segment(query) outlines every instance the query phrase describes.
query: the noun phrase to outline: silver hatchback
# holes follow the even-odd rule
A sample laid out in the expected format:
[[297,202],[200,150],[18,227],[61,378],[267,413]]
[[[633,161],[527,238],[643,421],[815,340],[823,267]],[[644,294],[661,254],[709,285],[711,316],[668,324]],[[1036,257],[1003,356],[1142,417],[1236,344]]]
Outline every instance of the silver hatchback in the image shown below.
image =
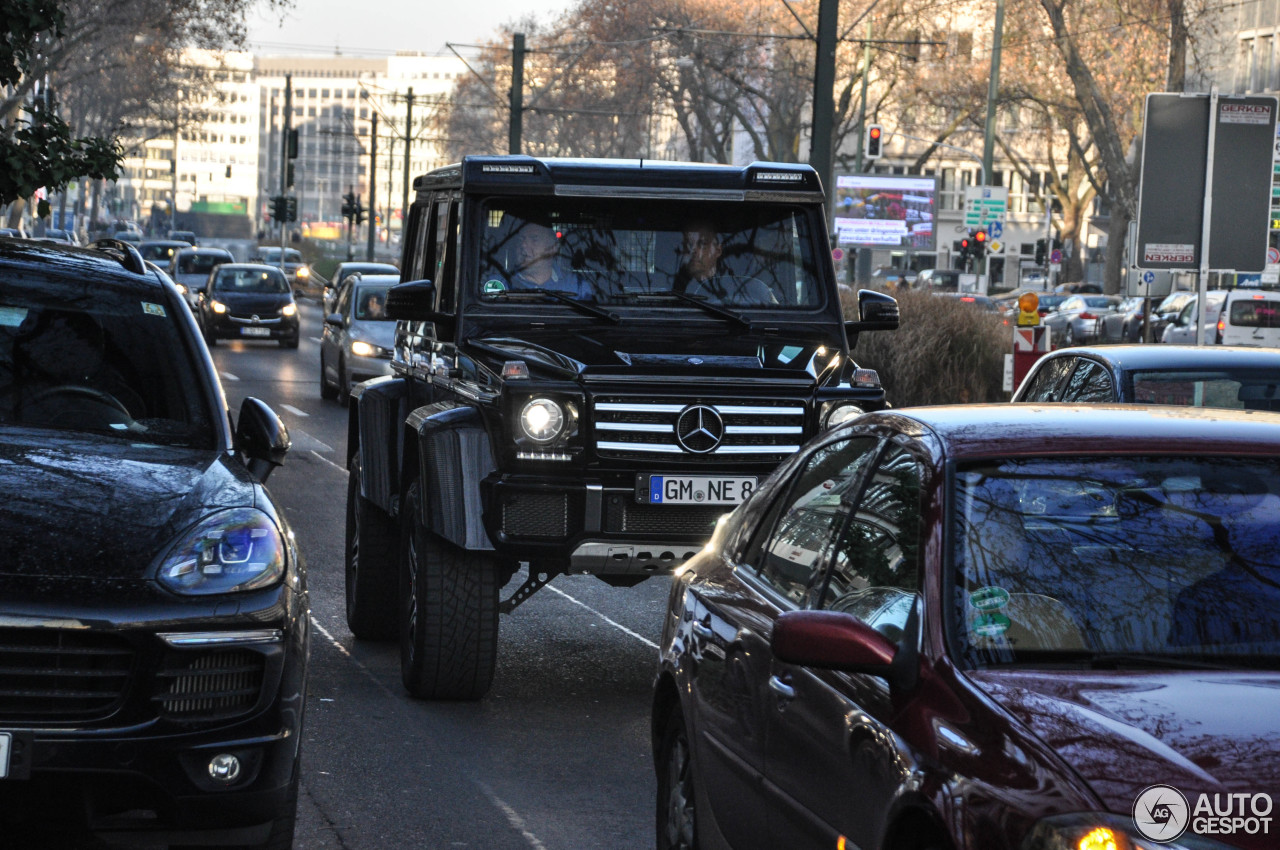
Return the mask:
[[399,274],[366,275],[357,274],[345,280],[337,295],[333,312],[326,315],[321,344],[320,391],[323,399],[337,399],[344,407],[348,403],[352,384],[391,373],[390,364],[394,346],[395,321],[385,317],[386,290],[400,282]]

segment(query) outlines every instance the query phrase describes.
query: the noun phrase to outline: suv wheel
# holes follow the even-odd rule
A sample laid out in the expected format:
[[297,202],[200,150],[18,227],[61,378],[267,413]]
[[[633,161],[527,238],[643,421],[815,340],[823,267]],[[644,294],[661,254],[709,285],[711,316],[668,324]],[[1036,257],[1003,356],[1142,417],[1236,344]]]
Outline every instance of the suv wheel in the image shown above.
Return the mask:
[[[383,511],[361,495],[362,469],[358,453],[351,461],[348,485],[345,554],[345,586],[346,618],[349,628],[358,639],[388,641],[396,637],[395,601],[398,540],[395,521]],[[322,387],[326,386],[322,375]]]
[[667,720],[657,756],[657,771],[658,785],[656,819],[657,850],[695,850],[697,846],[697,829],[696,806],[692,763],[689,740],[681,712],[677,706],[672,708]]
[[400,652],[403,684],[412,696],[423,699],[478,700],[489,690],[496,665],[499,609],[498,560],[493,553],[463,550],[437,537],[421,520],[419,483],[415,481],[407,491],[401,525],[402,532],[399,595]]

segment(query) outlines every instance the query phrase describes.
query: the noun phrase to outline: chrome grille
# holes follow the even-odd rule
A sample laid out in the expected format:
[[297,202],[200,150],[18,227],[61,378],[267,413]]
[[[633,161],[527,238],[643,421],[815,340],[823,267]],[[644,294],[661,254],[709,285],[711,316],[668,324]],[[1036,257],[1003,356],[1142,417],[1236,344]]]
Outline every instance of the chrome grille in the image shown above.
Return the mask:
[[249,710],[257,703],[264,677],[265,659],[261,654],[246,650],[230,650],[197,655],[194,659],[183,655],[175,656],[173,667],[158,674],[161,693],[153,698],[160,703],[162,715],[177,719],[210,719],[236,715]]
[[[693,399],[604,396],[594,400],[593,415],[595,450],[600,457],[642,460],[665,459],[685,459],[712,462],[777,461],[796,451],[806,438],[804,431],[806,404],[800,399]],[[723,438],[713,449],[705,450],[706,441],[685,440],[692,450],[682,447],[676,433],[677,420],[691,405],[703,405],[716,412],[723,427]]]
[[55,629],[0,628],[0,720],[82,721],[105,717],[116,710],[125,697],[134,663],[134,651],[125,640],[115,635]]

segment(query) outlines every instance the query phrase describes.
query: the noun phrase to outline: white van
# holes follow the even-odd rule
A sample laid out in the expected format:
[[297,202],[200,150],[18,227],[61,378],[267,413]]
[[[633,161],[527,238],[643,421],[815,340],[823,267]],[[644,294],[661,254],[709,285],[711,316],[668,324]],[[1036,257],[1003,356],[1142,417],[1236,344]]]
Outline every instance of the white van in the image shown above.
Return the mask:
[[1227,345],[1280,348],[1280,291],[1268,291],[1253,289],[1238,289],[1229,292],[1220,315],[1218,325],[1218,335],[1222,344]]

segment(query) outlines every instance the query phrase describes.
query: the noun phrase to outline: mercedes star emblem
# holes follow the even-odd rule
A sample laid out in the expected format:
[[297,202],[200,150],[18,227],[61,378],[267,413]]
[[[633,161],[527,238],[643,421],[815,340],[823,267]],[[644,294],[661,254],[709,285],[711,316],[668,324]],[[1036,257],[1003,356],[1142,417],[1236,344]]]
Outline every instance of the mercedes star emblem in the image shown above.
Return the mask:
[[680,446],[688,452],[702,454],[714,451],[722,443],[725,433],[725,428],[722,417],[714,408],[704,405],[691,405],[679,414],[675,424],[675,435]]

